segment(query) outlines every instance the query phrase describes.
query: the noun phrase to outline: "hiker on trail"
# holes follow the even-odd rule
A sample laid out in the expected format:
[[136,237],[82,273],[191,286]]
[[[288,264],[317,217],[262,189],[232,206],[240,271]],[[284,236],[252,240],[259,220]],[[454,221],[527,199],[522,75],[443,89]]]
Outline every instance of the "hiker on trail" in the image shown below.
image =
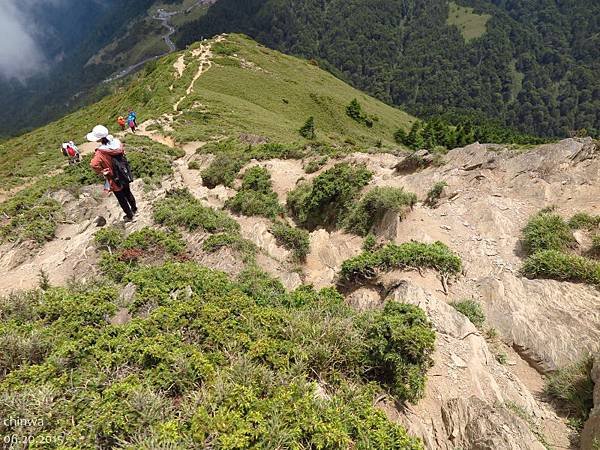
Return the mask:
[[119,116],[117,120],[119,127],[120,125],[121,131],[125,131],[126,123],[125,119],[123,116]]
[[131,131],[135,133],[137,126],[137,115],[130,107],[128,111],[127,123],[130,127]]
[[62,143],[61,148],[63,155],[69,157],[69,164],[75,164],[80,162],[80,154],[79,150],[73,141]]
[[137,211],[136,201],[130,189],[130,184],[133,180],[129,166],[122,143],[117,139],[110,135],[107,128],[101,125],[97,125],[93,129],[86,137],[89,142],[97,142],[101,145],[96,149],[90,164],[91,168],[97,173],[104,176],[105,180],[105,190],[113,192],[126,215],[122,218],[126,222],[130,222]]

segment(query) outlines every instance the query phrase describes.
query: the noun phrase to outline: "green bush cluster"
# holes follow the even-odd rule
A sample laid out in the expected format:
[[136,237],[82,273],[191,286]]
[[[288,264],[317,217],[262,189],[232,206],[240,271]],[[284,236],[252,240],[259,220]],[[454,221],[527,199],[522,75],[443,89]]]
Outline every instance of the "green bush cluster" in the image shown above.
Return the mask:
[[452,307],[465,316],[478,328],[482,327],[485,321],[485,315],[480,304],[476,301],[469,299],[459,301],[450,303]]
[[299,134],[306,139],[307,139],[311,140],[316,138],[315,130],[315,121],[313,115],[306,120],[306,121],[303,126],[299,129]]
[[219,185],[223,185],[227,187],[231,187],[238,173],[248,160],[240,154],[232,153],[222,153],[215,155],[215,158],[207,168],[201,171],[200,175],[201,175],[203,184],[211,189]]
[[209,232],[235,231],[239,229],[239,224],[232,218],[223,211],[219,211],[209,207],[204,206],[186,189],[176,189],[167,193],[165,198],[154,203],[154,220],[158,223],[173,228],[181,227],[191,232],[200,229]]
[[[546,209],[533,216],[523,231],[523,243],[528,255],[520,272],[528,278],[543,278],[584,283],[600,286],[600,262],[584,256],[580,256],[568,251],[576,245],[572,230],[582,228],[590,230],[597,226],[595,218],[585,213],[580,213],[573,216],[568,224],[550,209]],[[600,248],[600,238],[592,235],[592,246],[588,256],[596,257]]]
[[372,179],[372,173],[366,167],[361,165],[353,166],[346,163],[340,163],[316,177],[311,183],[302,183],[288,194],[287,203],[288,208],[299,224],[308,229],[313,229],[319,226],[342,226],[347,215],[353,206],[353,202],[359,194],[361,189]]
[[526,259],[521,271],[523,275],[529,278],[544,278],[562,281],[581,282],[596,285],[600,285],[600,263],[582,256],[568,254],[557,250],[542,250],[530,256]]
[[592,244],[590,250],[591,257],[592,256],[596,258],[600,257],[600,234],[595,234],[597,235],[592,236]]
[[416,195],[401,188],[389,187],[375,187],[363,196],[360,200],[351,210],[348,216],[346,224],[347,230],[362,236],[366,236],[374,225],[378,224],[383,218],[386,212],[392,211],[398,214],[402,220],[412,208],[417,200]]
[[110,250],[119,248],[125,239],[125,232],[123,229],[109,226],[109,227],[102,228],[94,234],[94,239],[96,246],[100,249],[110,249]]
[[228,232],[210,235],[203,243],[202,247],[205,252],[213,253],[224,247],[228,247],[238,252],[242,255],[244,262],[248,263],[253,261],[257,250],[256,246],[250,241],[244,238],[237,232],[232,231]]
[[587,213],[577,213],[572,216],[568,223],[569,226],[573,229],[581,229],[592,230],[600,226],[600,216],[593,216]]
[[448,186],[445,181],[439,181],[441,182],[436,182],[433,186],[428,192],[424,202],[427,206],[436,207],[443,192],[444,188]]
[[95,234],[95,240],[100,250],[107,250],[102,253],[99,265],[103,274],[116,281],[121,281],[126,274],[141,264],[159,263],[168,258],[183,255],[186,245],[181,236],[177,233],[160,230],[144,226],[141,230],[130,233],[126,238],[123,231],[112,228],[101,230]]
[[328,161],[328,157],[327,156],[323,156],[323,157],[309,161],[308,163],[304,165],[303,169],[305,173],[310,174],[315,172],[322,168],[327,162]]
[[424,312],[420,309],[408,304],[390,302],[385,305],[383,310],[367,314],[365,319],[366,339],[366,345],[373,371],[370,375],[373,379],[381,380],[389,386],[390,391],[395,397],[405,399],[414,402],[423,396],[426,380],[423,369],[431,364],[431,354],[434,350],[435,334]]
[[367,115],[363,110],[361,105],[355,97],[346,107],[346,112],[347,116],[357,122],[365,125],[369,128],[373,128],[374,122],[378,120],[377,117]]
[[549,211],[544,210],[532,216],[523,230],[523,245],[526,252],[530,255],[534,254],[539,251],[548,250],[563,251],[574,245],[575,241],[571,230],[569,226],[559,215]]
[[310,234],[305,230],[294,227],[280,221],[278,221],[272,224],[270,231],[276,239],[277,243],[283,246],[292,252],[294,256],[297,260],[304,260],[309,253],[310,245]]
[[440,242],[429,244],[412,241],[401,244],[388,244],[374,251],[366,251],[357,256],[343,262],[341,269],[341,277],[346,280],[355,281],[374,278],[378,271],[383,271],[395,269],[427,268],[436,270],[445,275],[459,275],[462,269],[462,263],[460,257],[454,253],[444,244]]
[[561,369],[549,376],[546,381],[545,389],[545,393],[560,404],[560,406],[575,418],[578,423],[582,426],[587,419],[593,406],[593,397],[594,383],[591,377],[591,373],[593,365],[593,358],[589,356],[577,362]]
[[284,211],[278,200],[276,193],[272,189],[271,175],[268,170],[259,166],[254,166],[246,170],[243,178],[242,185],[240,189],[235,196],[226,201],[225,206],[235,212],[249,216],[255,216],[255,215],[273,218],[280,214]]
[[[118,289],[109,284],[52,289],[11,299],[11,308],[0,310],[0,344],[13,355],[0,372],[0,416],[5,417],[49,417],[34,432],[58,438],[46,448],[249,448],[420,449],[421,443],[407,435],[406,431],[373,406],[373,398],[387,388],[399,402],[415,401],[422,395],[426,369],[430,366],[435,335],[423,312],[413,305],[389,304],[383,311],[360,313],[345,305],[343,297],[331,287],[318,292],[306,285],[288,294],[279,283],[254,269],[241,274],[238,281],[192,263],[168,262],[157,267],[143,266],[130,271],[123,280],[137,286],[132,312],[143,311],[124,325],[111,325],[107,320],[117,312]],[[15,346],[6,336],[35,336],[36,342]],[[0,435],[21,431],[0,422]]]

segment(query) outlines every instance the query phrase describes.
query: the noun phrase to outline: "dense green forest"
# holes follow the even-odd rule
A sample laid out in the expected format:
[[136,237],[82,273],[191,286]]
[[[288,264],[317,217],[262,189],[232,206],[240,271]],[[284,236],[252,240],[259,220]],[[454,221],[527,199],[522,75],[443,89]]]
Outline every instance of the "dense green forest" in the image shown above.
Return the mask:
[[423,118],[446,113],[475,115],[514,127],[523,132],[546,136],[565,136],[574,130],[586,129],[588,134],[599,135],[600,124],[600,2],[589,0],[461,0],[459,5],[442,0],[380,0],[367,2],[359,0],[220,0],[211,8],[206,16],[185,26],[179,34],[179,44],[183,46],[203,36],[232,31],[247,33],[268,46],[316,60],[341,78],[389,103],[398,105]]

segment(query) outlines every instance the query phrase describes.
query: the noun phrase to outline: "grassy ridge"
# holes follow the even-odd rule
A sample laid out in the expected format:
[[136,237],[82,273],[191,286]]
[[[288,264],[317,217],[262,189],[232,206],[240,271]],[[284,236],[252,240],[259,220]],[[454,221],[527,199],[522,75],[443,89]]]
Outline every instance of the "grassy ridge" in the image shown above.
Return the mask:
[[[201,139],[225,132],[231,134],[244,132],[263,135],[273,140],[288,143],[303,140],[297,132],[310,116],[314,116],[318,140],[342,142],[348,138],[362,144],[373,145],[380,139],[391,144],[393,140],[393,133],[398,126],[408,128],[414,119],[406,113],[391,107],[355,89],[308,61],[285,55],[256,44],[252,39],[239,35],[229,35],[222,51],[214,57],[216,65],[199,79],[195,95],[191,95],[180,107],[188,108],[196,101],[201,103],[208,112],[201,117],[183,116],[175,134],[179,139]],[[354,98],[358,99],[366,113],[379,118],[370,129],[346,116],[346,107]]]

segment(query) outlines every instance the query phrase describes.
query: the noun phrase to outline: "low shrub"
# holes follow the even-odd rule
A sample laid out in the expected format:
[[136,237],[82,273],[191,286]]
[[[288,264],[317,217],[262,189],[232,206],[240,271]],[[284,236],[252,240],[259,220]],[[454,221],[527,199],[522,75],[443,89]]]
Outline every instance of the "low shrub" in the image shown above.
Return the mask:
[[288,194],[287,203],[288,208],[299,224],[309,229],[313,229],[319,226],[341,226],[345,219],[361,189],[371,180],[373,174],[363,165],[352,166],[346,163],[340,163],[322,173],[310,183],[302,183]]
[[190,161],[188,164],[188,169],[191,170],[199,170],[200,168],[200,166],[198,162],[196,161]]
[[248,216],[261,216],[269,218],[275,218],[284,211],[278,200],[277,196],[274,192],[268,193],[241,190],[233,197],[226,201],[225,206],[236,213]]
[[248,263],[253,261],[257,250],[256,246],[250,241],[244,238],[237,232],[228,232],[211,235],[203,242],[203,250],[210,253],[213,253],[224,247],[228,247],[240,253],[243,257],[244,262]]
[[310,161],[306,164],[304,165],[303,169],[305,173],[310,174],[315,172],[319,170],[327,163],[328,159],[329,158],[325,156],[318,159],[314,159]]
[[532,216],[523,230],[523,243],[525,251],[530,255],[540,251],[548,250],[563,251],[572,246],[575,241],[571,230],[568,224],[558,215],[549,211],[542,211]]
[[123,232],[112,229],[102,230],[95,235],[96,242],[100,249],[109,250],[102,254],[99,265],[103,274],[115,281],[119,282],[131,271],[141,264],[154,264],[163,262],[171,257],[183,255],[186,245],[179,233],[169,232],[145,227],[140,230],[133,232],[126,237]]
[[597,228],[600,224],[600,216],[593,216],[587,213],[578,213],[573,215],[567,224],[573,229],[582,229],[591,230]]
[[435,183],[433,187],[428,191],[426,198],[424,202],[427,206],[433,207],[437,206],[443,192],[444,188],[448,186],[444,180],[439,182]]
[[231,187],[238,173],[248,160],[247,158],[237,153],[221,153],[216,155],[214,159],[209,166],[200,173],[204,186],[205,186],[211,189],[219,185],[223,185],[227,187]]
[[581,256],[568,254],[555,250],[543,250],[532,255],[527,258],[521,271],[523,275],[530,279],[543,278],[561,281],[581,282],[596,285],[600,285],[600,263]]
[[255,215],[273,218],[282,213],[283,213],[283,208],[279,203],[277,196],[272,190],[271,176],[267,169],[257,166],[247,169],[243,177],[242,186],[235,196],[226,201],[225,206],[235,212],[249,216],[255,216]]
[[173,173],[172,161],[177,158],[184,156],[185,152],[179,148],[172,148],[151,140],[150,138],[134,135],[128,135],[125,141],[125,147],[127,151],[127,157],[130,163],[132,173],[135,178],[139,179],[143,179],[146,184],[152,186],[159,184],[162,178]]
[[363,244],[362,249],[367,252],[370,252],[374,250],[377,245],[377,239],[375,235],[370,233],[365,237]]
[[547,378],[545,388],[545,393],[560,404],[563,409],[570,414],[574,415],[577,420],[582,424],[586,421],[593,406],[593,397],[594,383],[591,377],[591,373],[593,365],[593,358],[589,356],[552,374]]
[[366,330],[366,344],[368,359],[372,368],[371,377],[382,380],[389,387],[391,394],[401,401],[415,402],[423,396],[426,378],[425,373],[432,364],[431,355],[434,349],[435,334],[424,312],[420,309],[412,305],[393,302],[388,302],[382,311],[373,312],[367,315],[364,326]]
[[308,254],[310,247],[310,234],[305,230],[290,226],[283,222],[277,221],[270,227],[270,231],[276,239],[277,243],[292,251],[294,257],[299,260],[304,260]]
[[213,52],[217,55],[226,56],[233,56],[240,49],[234,44],[229,43],[225,42],[215,42],[211,48]]
[[346,229],[351,232],[364,236],[368,234],[372,227],[381,221],[386,212],[392,211],[398,214],[402,220],[412,208],[417,200],[416,195],[401,188],[389,187],[375,187],[362,197],[360,201],[352,208],[348,216],[346,224]]
[[306,121],[303,126],[299,129],[299,134],[306,139],[307,139],[311,140],[316,138],[315,130],[315,123],[313,115],[306,120]]
[[452,307],[465,316],[478,328],[482,327],[485,321],[485,315],[480,304],[473,300],[468,299],[450,303]]
[[600,234],[595,234],[597,235],[592,236],[592,244],[590,250],[590,255],[595,258],[596,258],[600,257]]
[[438,241],[432,244],[423,243],[411,241],[403,244],[389,244],[374,251],[368,251],[343,262],[341,269],[341,278],[352,281],[374,278],[378,271],[384,271],[394,269],[408,269],[427,268],[436,270],[445,275],[458,275],[462,269],[462,263],[460,257],[454,253],[444,244]]
[[224,212],[213,209],[205,206],[198,200],[186,189],[178,189],[168,192],[166,198],[156,202],[154,206],[154,219],[157,223],[174,228],[180,227],[190,231],[201,229],[208,232],[234,231],[239,229],[239,224],[232,218]]
[[40,244],[53,239],[57,228],[57,223],[63,215],[60,203],[53,199],[43,196],[36,199],[31,199],[31,203],[20,205],[18,201],[10,201],[0,209],[0,213],[3,213],[8,219],[0,223],[0,240],[16,241],[20,240],[33,241]]
[[94,239],[96,246],[100,249],[107,250],[111,251],[120,247],[125,239],[125,234],[124,230],[119,228],[113,227],[107,227],[101,229],[94,234]]

